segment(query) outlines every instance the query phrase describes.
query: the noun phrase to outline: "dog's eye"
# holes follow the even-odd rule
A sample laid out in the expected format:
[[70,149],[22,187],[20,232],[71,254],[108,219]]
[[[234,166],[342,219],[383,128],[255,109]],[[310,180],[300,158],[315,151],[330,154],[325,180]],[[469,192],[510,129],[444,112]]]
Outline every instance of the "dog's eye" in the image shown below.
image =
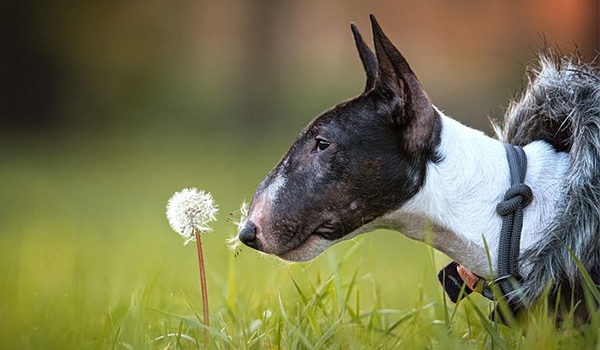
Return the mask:
[[330,146],[331,142],[328,141],[321,138],[317,138],[316,141],[315,151],[320,152],[320,151],[324,151],[326,149]]

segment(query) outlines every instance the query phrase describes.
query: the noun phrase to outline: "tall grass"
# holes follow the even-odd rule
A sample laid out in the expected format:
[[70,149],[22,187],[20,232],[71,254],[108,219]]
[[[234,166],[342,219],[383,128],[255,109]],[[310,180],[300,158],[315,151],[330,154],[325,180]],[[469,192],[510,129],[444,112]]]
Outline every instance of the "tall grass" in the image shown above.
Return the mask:
[[[174,191],[184,186],[197,186],[212,191],[224,212],[238,208],[241,199],[250,197],[259,180],[278,158],[283,146],[259,148],[245,151],[239,144],[222,145],[215,139],[113,135],[108,144],[101,139],[69,138],[51,146],[33,143],[11,143],[12,148],[0,148],[2,166],[0,180],[0,349],[34,348],[201,349],[204,329],[194,250],[184,246],[170,230],[164,217],[165,202]],[[287,265],[247,249],[236,255],[227,249],[224,242],[233,229],[222,214],[214,232],[203,236],[211,311],[211,347],[222,349],[318,349],[329,348],[370,349],[408,348],[583,349],[598,347],[598,321],[594,321],[585,334],[573,327],[555,328],[549,308],[539,307],[518,327],[510,329],[487,320],[493,304],[475,294],[456,306],[445,299],[435,275],[448,258],[394,232],[380,231],[334,247],[312,263]],[[211,152],[198,152],[219,143]]]

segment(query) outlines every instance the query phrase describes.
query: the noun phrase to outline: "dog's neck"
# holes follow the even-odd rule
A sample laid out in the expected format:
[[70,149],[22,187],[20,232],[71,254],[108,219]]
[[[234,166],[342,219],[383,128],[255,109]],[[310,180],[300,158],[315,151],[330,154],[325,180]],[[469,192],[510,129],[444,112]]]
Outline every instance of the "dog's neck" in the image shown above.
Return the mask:
[[[439,151],[442,161],[428,164],[425,184],[418,194],[398,210],[379,219],[379,226],[395,229],[416,240],[425,241],[481,276],[492,277],[495,271],[502,219],[496,212],[496,206],[502,199],[510,185],[510,175],[504,146],[500,141],[491,138],[478,131],[463,125],[440,112],[442,129]],[[555,152],[551,146],[542,141],[537,141],[524,147],[528,160],[528,165],[525,182],[533,191],[534,199],[524,212],[524,220],[521,241],[521,253],[542,237],[543,233],[555,214],[556,205],[561,193],[561,183],[568,165],[568,154]],[[491,267],[488,261],[488,252],[491,259]]]

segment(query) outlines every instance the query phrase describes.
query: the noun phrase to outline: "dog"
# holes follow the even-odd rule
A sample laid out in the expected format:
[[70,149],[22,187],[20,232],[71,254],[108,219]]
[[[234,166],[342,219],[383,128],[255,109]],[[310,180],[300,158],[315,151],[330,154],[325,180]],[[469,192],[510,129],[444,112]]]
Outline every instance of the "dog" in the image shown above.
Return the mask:
[[237,236],[245,245],[288,261],[308,261],[334,244],[378,228],[396,230],[413,239],[426,242],[456,261],[451,272],[471,289],[479,281],[496,281],[499,275],[503,218],[497,211],[497,204],[506,200],[507,190],[512,187],[507,145],[520,149],[526,161],[524,181],[517,185],[529,188],[530,197],[526,204],[521,192],[517,196],[522,216],[515,249],[510,291],[502,291],[514,313],[532,306],[549,287],[554,296],[570,294],[565,300],[583,299],[584,275],[591,275],[597,285],[600,267],[600,76],[597,67],[583,62],[577,55],[563,56],[549,52],[542,54],[538,65],[529,70],[528,84],[521,97],[509,105],[502,125],[495,125],[497,139],[455,121],[434,106],[406,60],[385,34],[372,14],[374,53],[367,45],[355,25],[351,24],[356,46],[367,77],[364,92],[327,110],[309,123],[276,166],[259,185],[250,205],[249,216]]

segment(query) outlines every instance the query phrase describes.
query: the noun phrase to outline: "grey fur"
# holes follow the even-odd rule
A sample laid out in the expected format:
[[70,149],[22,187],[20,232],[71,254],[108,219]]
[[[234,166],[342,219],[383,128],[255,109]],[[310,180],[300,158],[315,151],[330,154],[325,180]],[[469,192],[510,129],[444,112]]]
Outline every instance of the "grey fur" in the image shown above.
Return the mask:
[[539,66],[530,71],[527,86],[521,98],[511,104],[506,113],[503,128],[495,127],[501,141],[523,146],[535,140],[545,140],[554,146],[557,151],[568,152],[571,158],[567,175],[564,179],[562,198],[558,214],[546,231],[547,238],[538,242],[521,257],[521,262],[531,271],[524,279],[521,290],[524,306],[531,305],[542,293],[546,286],[582,285],[582,274],[569,254],[570,249],[588,271],[596,274],[600,269],[600,75],[598,67],[583,62],[578,55],[562,56],[551,52],[541,55]]

